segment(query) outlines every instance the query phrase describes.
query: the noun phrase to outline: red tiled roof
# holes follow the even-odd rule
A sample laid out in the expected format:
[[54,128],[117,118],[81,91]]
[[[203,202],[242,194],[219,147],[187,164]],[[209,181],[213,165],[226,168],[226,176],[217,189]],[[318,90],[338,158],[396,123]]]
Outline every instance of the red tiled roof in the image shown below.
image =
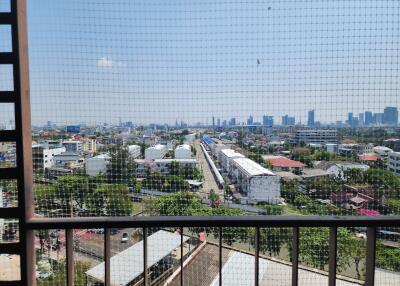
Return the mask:
[[363,155],[359,155],[359,160],[364,161],[375,161],[379,160],[379,156],[372,154],[361,154]]
[[289,159],[285,157],[280,157],[278,158],[274,158],[268,159],[273,167],[277,167],[290,168],[290,167],[294,168],[299,167],[297,168],[303,167],[306,165],[302,163],[294,160]]

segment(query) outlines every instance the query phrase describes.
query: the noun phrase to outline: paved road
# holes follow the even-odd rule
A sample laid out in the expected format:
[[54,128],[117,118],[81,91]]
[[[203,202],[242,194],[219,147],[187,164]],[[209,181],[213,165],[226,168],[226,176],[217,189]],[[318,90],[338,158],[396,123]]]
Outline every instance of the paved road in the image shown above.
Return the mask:
[[202,191],[201,189],[200,192],[204,196],[208,195],[209,191],[212,189],[218,194],[222,197],[222,190],[219,189],[214,177],[213,173],[207,161],[200,145],[200,141],[195,141],[196,154],[196,158],[198,161],[203,174],[204,179]]

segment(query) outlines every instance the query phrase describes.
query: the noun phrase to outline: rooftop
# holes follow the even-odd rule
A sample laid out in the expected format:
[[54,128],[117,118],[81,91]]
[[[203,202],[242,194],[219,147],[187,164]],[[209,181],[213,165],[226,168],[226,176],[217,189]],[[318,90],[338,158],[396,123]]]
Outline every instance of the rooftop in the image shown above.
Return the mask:
[[269,161],[273,167],[292,168],[301,168],[305,166],[306,165],[298,161],[292,160],[283,156],[276,156],[264,155],[263,158],[265,161]]
[[[127,285],[143,273],[143,240],[110,258],[111,278],[111,285]],[[147,240],[148,246],[148,267],[150,267],[171,253],[175,249],[181,245],[181,238],[180,234],[173,233],[161,230],[149,236]],[[105,270],[105,263],[103,262],[85,272],[87,275],[96,281],[104,283],[105,275],[104,268]],[[184,236],[182,241],[186,242],[190,237]]]
[[249,176],[256,176],[263,175],[273,176],[277,175],[275,174],[271,171],[263,167],[259,164],[247,158],[242,157],[244,158],[234,158],[233,160],[235,164],[245,172]]

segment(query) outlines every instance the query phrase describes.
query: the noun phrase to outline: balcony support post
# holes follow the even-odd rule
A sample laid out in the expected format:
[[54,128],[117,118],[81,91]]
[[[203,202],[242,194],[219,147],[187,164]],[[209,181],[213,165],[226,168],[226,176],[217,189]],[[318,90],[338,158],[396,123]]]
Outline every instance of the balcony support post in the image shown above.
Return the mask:
[[149,285],[148,281],[147,260],[147,229],[145,226],[143,229],[143,265],[144,275],[143,279],[144,283],[143,282],[144,286],[148,286]]
[[222,286],[222,227],[219,227],[219,286]]
[[255,240],[255,286],[258,286],[259,284],[259,254],[260,236],[260,228],[258,227],[256,227]]
[[66,229],[66,243],[67,273],[67,285],[69,286],[73,286],[74,284],[74,261],[73,254],[74,250],[73,243],[74,245],[73,238],[73,229]]
[[180,278],[180,282],[181,286],[185,285],[183,283],[183,227],[180,228],[181,240],[180,255],[181,255],[180,264],[181,269]]
[[104,252],[105,270],[105,286],[109,286],[111,285],[110,274],[110,229],[108,228],[106,228],[104,234]]
[[297,227],[293,227],[292,232],[292,279],[292,286],[297,286],[298,284],[298,268],[299,248],[299,228]]
[[336,278],[337,258],[337,228],[335,227],[330,227],[329,230],[329,266],[328,281],[329,281],[328,285],[331,286],[335,286],[336,284]]
[[375,274],[375,260],[376,252],[375,254],[376,246],[376,228],[374,227],[368,227],[367,230],[367,239],[366,260],[366,272],[365,285],[368,286],[373,286],[375,281],[374,282]]

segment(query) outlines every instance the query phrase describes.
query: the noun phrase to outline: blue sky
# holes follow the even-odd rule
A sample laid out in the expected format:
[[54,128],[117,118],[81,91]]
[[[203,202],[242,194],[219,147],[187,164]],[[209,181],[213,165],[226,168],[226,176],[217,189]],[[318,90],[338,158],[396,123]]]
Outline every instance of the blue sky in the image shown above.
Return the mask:
[[233,116],[243,121],[252,113],[258,121],[264,113],[275,116],[280,123],[280,116],[288,113],[305,123],[308,109],[316,109],[316,120],[327,121],[345,120],[348,110],[357,113],[366,110],[380,112],[387,104],[400,107],[399,86],[399,1],[305,1],[283,0],[279,1],[143,0],[139,1],[123,0],[114,1],[108,0],[28,0],[30,74],[33,124],[41,124],[49,120],[58,124],[84,122],[88,123],[130,121],[137,123],[163,122],[174,123],[176,119],[191,122],[211,123],[211,116],[229,118]]

